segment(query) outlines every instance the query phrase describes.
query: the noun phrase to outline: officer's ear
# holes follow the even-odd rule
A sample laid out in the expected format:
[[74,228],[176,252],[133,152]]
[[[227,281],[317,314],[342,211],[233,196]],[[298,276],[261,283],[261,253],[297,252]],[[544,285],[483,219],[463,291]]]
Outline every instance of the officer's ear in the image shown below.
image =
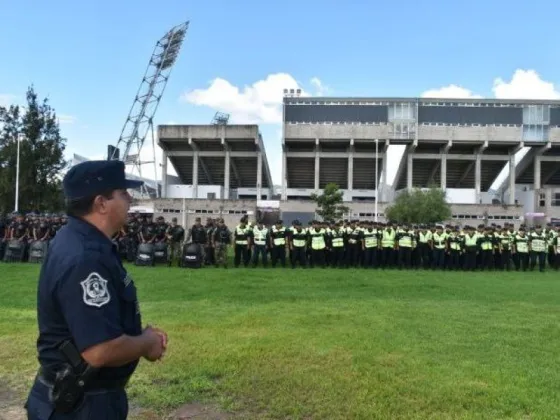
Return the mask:
[[103,214],[107,214],[109,211],[110,201],[112,201],[114,197],[115,191],[105,193],[95,196],[92,205],[92,210],[99,213]]

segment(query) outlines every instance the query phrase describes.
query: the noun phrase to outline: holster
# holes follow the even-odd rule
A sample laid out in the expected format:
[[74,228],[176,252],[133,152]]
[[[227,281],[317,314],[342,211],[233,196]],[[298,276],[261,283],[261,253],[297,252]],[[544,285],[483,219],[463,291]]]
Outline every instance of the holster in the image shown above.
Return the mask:
[[50,401],[54,406],[56,412],[63,413],[69,413],[79,406],[84,397],[85,389],[91,379],[98,370],[92,367],[86,362],[82,358],[78,350],[70,340],[66,340],[59,345],[58,349],[62,352],[68,363],[65,364],[63,369],[57,371],[55,376],[52,381],[53,385],[50,391],[49,396]]

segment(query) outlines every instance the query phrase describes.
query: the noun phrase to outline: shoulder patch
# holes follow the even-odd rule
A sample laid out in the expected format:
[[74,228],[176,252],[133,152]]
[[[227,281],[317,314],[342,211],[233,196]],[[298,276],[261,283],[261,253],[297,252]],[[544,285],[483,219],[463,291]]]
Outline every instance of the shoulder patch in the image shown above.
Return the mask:
[[98,273],[92,272],[87,278],[80,283],[83,289],[83,300],[86,305],[97,307],[101,307],[110,302],[111,299],[107,285],[108,281],[102,278]]

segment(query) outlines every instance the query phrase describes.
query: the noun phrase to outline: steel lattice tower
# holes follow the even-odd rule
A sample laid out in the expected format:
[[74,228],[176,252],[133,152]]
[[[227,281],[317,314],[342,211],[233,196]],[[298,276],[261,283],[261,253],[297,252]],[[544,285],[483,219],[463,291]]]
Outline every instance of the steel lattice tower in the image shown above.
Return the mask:
[[[143,78],[123,128],[117,144],[110,159],[119,159],[118,154],[120,150],[124,151],[121,157],[130,173],[142,176],[141,166],[147,164],[154,164],[155,182],[157,182],[157,169],[155,157],[155,144],[153,120],[164,91],[172,69],[184,40],[189,26],[188,21],[170,29],[156,44]],[[151,132],[152,144],[152,161],[142,161],[140,154],[149,132]],[[147,189],[142,191],[142,195],[147,193]],[[157,193],[159,196],[159,187]]]

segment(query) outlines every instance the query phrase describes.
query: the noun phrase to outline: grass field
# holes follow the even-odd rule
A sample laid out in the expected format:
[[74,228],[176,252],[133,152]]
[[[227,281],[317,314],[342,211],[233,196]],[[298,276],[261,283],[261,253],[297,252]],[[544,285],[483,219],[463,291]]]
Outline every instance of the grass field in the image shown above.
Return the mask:
[[[153,364],[142,362],[128,390],[132,403],[158,411],[160,417],[182,404],[195,401],[213,405],[244,418],[275,419],[560,419],[560,280],[557,273],[460,273],[350,270],[232,269],[181,270],[176,268],[129,268],[137,285],[144,322],[156,324],[170,332],[170,347],[164,362]],[[0,265],[0,381],[25,394],[37,367],[35,347],[36,329],[35,301],[38,266]]]

